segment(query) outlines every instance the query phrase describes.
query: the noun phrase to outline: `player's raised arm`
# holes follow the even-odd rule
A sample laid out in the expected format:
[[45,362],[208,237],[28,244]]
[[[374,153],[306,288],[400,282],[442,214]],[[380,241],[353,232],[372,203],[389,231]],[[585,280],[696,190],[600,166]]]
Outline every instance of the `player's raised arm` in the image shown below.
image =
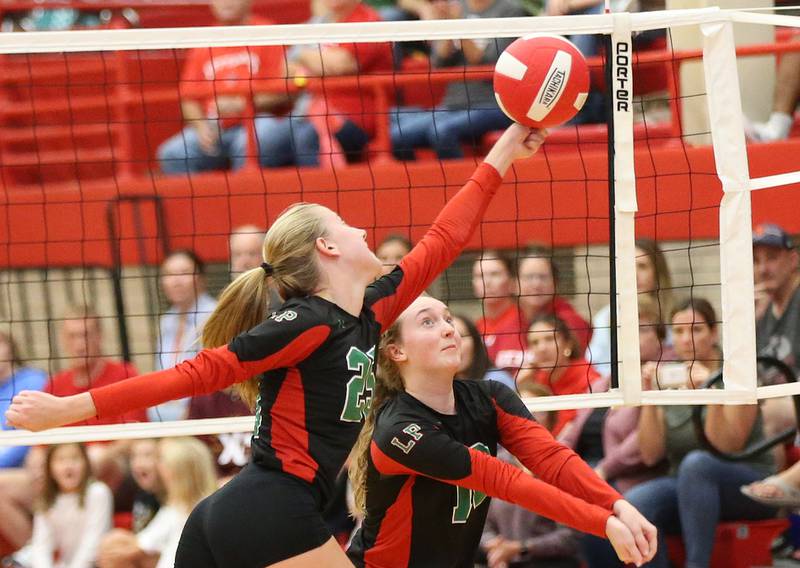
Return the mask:
[[539,149],[546,135],[544,130],[532,129],[513,123],[495,144],[471,178],[453,198],[449,200],[437,217],[433,224],[413,250],[399,264],[400,272],[388,275],[378,281],[368,291],[367,301],[371,304],[382,329],[386,329],[397,316],[462,252],[478,225],[509,167],[515,160],[530,157]]

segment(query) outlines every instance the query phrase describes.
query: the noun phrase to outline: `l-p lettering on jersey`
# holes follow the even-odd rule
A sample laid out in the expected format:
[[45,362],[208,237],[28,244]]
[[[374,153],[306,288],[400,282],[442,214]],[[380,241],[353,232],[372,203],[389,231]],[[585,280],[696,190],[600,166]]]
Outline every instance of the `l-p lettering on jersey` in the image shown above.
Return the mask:
[[290,321],[294,321],[297,317],[297,313],[291,310],[287,310],[279,313],[273,313],[270,318],[277,322]]
[[402,432],[406,434],[411,438],[404,443],[397,437],[395,437],[391,440],[391,444],[398,448],[406,454],[409,454],[418,441],[423,437],[420,426],[414,423],[413,423],[403,429]]

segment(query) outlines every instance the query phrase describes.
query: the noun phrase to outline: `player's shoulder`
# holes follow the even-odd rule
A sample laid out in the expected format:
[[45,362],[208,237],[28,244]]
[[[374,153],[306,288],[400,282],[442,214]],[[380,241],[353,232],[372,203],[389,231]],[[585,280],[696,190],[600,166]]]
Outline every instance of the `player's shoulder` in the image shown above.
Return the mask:
[[392,437],[412,424],[425,429],[431,428],[436,429],[441,426],[435,415],[420,404],[414,404],[409,395],[401,394],[383,404],[378,410],[374,432],[374,438],[378,443],[385,442],[389,443]]
[[319,300],[312,296],[289,299],[273,312],[268,315],[266,321],[275,324],[289,324],[289,325],[306,327],[324,323],[331,319],[330,309],[327,302]]

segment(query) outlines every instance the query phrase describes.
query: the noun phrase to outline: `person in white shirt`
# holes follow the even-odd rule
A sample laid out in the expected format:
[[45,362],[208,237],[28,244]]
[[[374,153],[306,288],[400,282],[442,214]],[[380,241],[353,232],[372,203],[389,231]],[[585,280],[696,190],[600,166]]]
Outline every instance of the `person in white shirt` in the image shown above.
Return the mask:
[[[171,252],[162,264],[160,281],[163,293],[170,305],[167,311],[161,316],[159,326],[159,342],[156,348],[155,367],[158,370],[170,368],[180,362],[197,354],[201,346],[199,340],[204,324],[215,308],[217,301],[206,292],[205,264],[193,251],[182,249]],[[189,398],[161,404],[148,409],[148,419],[152,422],[185,419]]]
[[86,449],[82,444],[75,443],[48,447],[46,454],[46,474],[45,487],[35,514],[33,532],[30,548],[30,568],[93,568],[99,543],[102,537],[112,527],[113,499],[111,491],[105,484],[92,480],[89,461]]
[[146,567],[171,568],[175,561],[175,555],[183,527],[190,512],[198,502],[217,488],[216,474],[212,456],[207,446],[195,438],[165,438],[159,444],[159,459],[158,470],[166,490],[166,501],[149,524],[137,534],[119,529],[113,531],[103,540],[96,564],[100,568],[142,568]]

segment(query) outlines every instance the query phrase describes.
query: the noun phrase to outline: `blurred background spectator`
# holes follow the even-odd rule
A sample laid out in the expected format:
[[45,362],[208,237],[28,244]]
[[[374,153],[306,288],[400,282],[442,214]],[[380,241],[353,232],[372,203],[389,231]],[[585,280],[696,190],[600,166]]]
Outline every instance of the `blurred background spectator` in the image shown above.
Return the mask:
[[382,274],[387,274],[391,272],[405,255],[409,253],[413,247],[411,241],[402,235],[390,234],[381,241],[376,250],[376,255],[382,263]]
[[[42,390],[48,375],[42,370],[24,366],[19,356],[19,351],[11,335],[0,331],[0,429],[5,430],[14,429],[6,423],[5,413],[13,397],[23,390]],[[0,446],[0,470],[7,468],[18,468],[22,465],[29,448],[25,446]]]
[[[481,540],[480,549],[485,555],[486,564],[479,564],[490,568],[578,568],[582,565],[578,555],[577,532],[518,506],[499,499],[493,499],[490,504],[485,526]],[[498,451],[498,457],[518,468],[524,469],[518,461],[501,447]]]
[[[370,91],[351,87],[327,87],[322,95],[308,94],[298,99],[289,118],[259,125],[261,163],[268,167],[295,166],[318,166],[322,163],[334,165],[360,160],[367,144],[375,130],[374,98]],[[392,47],[389,43],[329,44],[295,47],[288,53],[289,75],[302,84],[303,78],[360,74],[365,75],[391,71],[393,67]],[[358,0],[320,0],[321,14],[312,18],[309,23],[346,23],[380,21],[380,16],[374,9]]]
[[[749,500],[738,491],[741,484],[751,482],[774,470],[774,459],[768,451],[743,462],[724,461],[703,450],[695,434],[691,417],[692,406],[645,406],[640,409],[638,433],[641,456],[647,466],[656,466],[665,459],[669,467],[668,474],[637,485],[626,493],[625,497],[659,528],[659,550],[651,565],[657,568],[669,566],[664,538],[668,534],[682,534],[689,566],[709,566],[717,525],[720,521],[765,519],[774,516],[774,510]],[[686,364],[686,388],[699,388],[708,377],[719,369],[721,364],[717,342],[717,318],[708,301],[698,298],[678,302],[671,320],[676,356]],[[709,441],[722,451],[733,452],[763,438],[760,413],[757,405],[727,406],[707,406],[704,418],[704,429]],[[596,545],[586,557],[591,567],[621,566],[605,542],[596,541]],[[648,363],[643,366],[643,389],[657,388],[657,363]]]
[[[159,324],[159,343],[156,349],[155,369],[167,369],[186,359],[193,357],[201,348],[199,341],[203,325],[215,308],[216,302],[206,291],[206,275],[204,263],[192,250],[182,249],[170,253],[161,265],[161,287],[169,306],[166,312],[161,316]],[[147,415],[151,421],[161,421],[178,420],[186,417],[189,399],[183,399],[148,408]]]
[[580,349],[585,349],[592,336],[592,329],[588,322],[579,314],[571,304],[557,293],[558,281],[558,271],[553,259],[553,252],[547,249],[535,247],[531,247],[520,257],[518,265],[519,295],[519,305],[529,323],[544,315],[555,315],[565,323],[580,345]]
[[[170,174],[226,169],[238,170],[245,164],[247,153],[257,153],[257,149],[248,147],[248,133],[245,120],[253,116],[253,108],[259,116],[255,117],[257,137],[269,130],[273,112],[284,112],[288,108],[289,98],[285,92],[255,92],[250,100],[243,94],[229,93],[214,94],[221,85],[238,83],[244,87],[253,79],[280,79],[285,77],[284,51],[282,46],[234,47],[192,48],[182,71],[181,107],[186,127],[161,145],[158,151],[158,159],[163,173]],[[212,0],[210,4],[218,25],[264,25],[272,22],[250,14],[252,0]],[[185,90],[202,86],[207,83],[210,96],[202,100]]]
[[[650,239],[641,238],[636,240],[636,274],[637,290],[640,295],[647,295],[653,300],[659,311],[659,322],[665,321],[671,312],[672,306],[672,277],[667,264],[665,256],[656,242]],[[593,334],[585,358],[592,363],[596,370],[602,374],[607,375],[611,373],[611,350],[610,305],[607,305],[595,314],[592,320]],[[671,342],[671,334],[668,326],[665,341],[668,346]]]
[[[532,361],[531,367],[521,370],[516,382],[520,385],[528,381],[547,386],[554,395],[577,394],[595,391],[600,376],[584,358],[579,344],[565,323],[555,316],[547,315],[536,318],[529,328],[527,338]],[[575,418],[577,411],[569,409],[559,411],[557,421],[552,430],[553,436],[558,436],[562,429]]]
[[[436,108],[430,110],[413,107],[400,107],[392,110],[390,116],[390,126],[393,155],[398,159],[411,160],[415,158],[415,149],[422,147],[434,148],[438,159],[455,159],[463,157],[462,142],[477,148],[484,133],[506,128],[511,122],[497,105],[491,81],[478,80],[449,82],[444,97]],[[437,40],[433,42],[431,62],[434,68],[451,68],[469,65],[493,65],[513,38],[490,40]],[[526,16],[527,12],[514,0],[466,0],[462,1],[432,0],[429,7],[420,14],[425,19],[492,18]]]
[[504,384],[515,391],[514,378],[504,370],[494,368],[480,334],[474,323],[467,317],[457,314],[453,314],[455,328],[461,337],[461,360],[460,367],[456,374],[456,378],[472,380],[494,380]]
[[503,251],[485,250],[475,261],[472,268],[472,286],[475,297],[482,302],[482,316],[475,323],[486,345],[489,357],[495,367],[507,370],[514,377],[523,363],[526,341],[527,322],[516,301],[516,264],[511,256]]
[[36,508],[32,540],[28,550],[21,551],[17,556],[17,561],[32,568],[94,568],[98,546],[102,536],[112,527],[113,500],[111,492],[107,486],[101,482],[93,480],[88,454],[83,444],[65,444],[47,447],[45,459],[45,486]]
[[189,514],[199,501],[212,493],[217,487],[216,477],[211,454],[203,443],[192,437],[180,438],[165,438],[159,442],[158,472],[165,488],[165,501],[151,521],[138,533],[118,529],[111,532],[103,541],[98,560],[98,568],[128,568],[132,566],[154,566],[158,568],[174,567],[175,555],[182,530]]

